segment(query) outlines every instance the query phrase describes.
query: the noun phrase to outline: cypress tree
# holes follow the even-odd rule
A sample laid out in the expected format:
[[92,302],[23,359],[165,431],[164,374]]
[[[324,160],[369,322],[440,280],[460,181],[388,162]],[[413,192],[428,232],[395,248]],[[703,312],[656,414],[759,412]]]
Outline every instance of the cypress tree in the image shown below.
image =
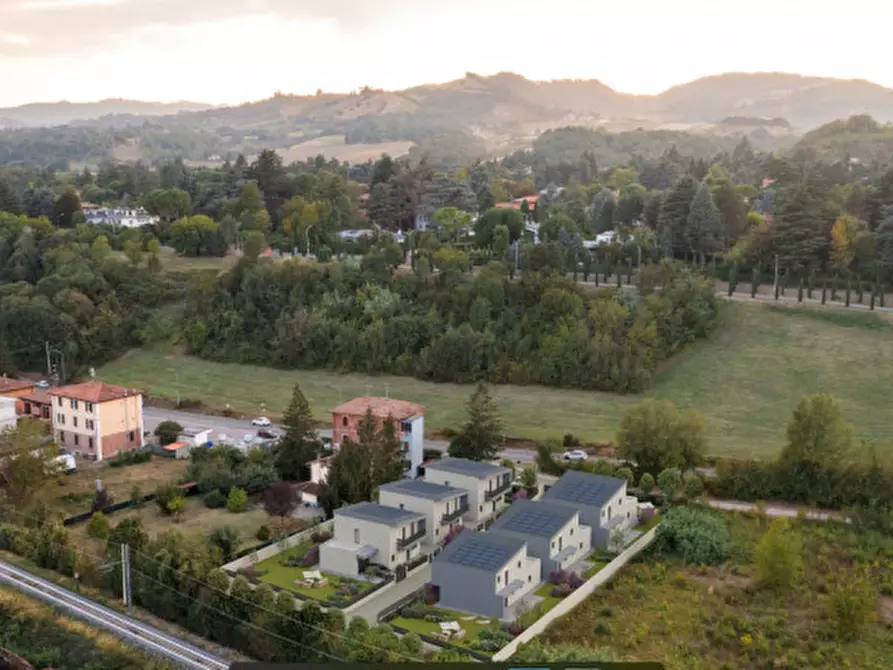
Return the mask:
[[876,295],[875,286],[873,285],[871,286],[870,305],[870,310],[873,311],[875,310],[875,303]]
[[864,297],[863,283],[861,279],[859,279],[856,284],[857,290],[857,301],[859,304],[863,304],[863,295]]
[[799,280],[798,291],[798,303],[802,303],[804,295],[804,283],[802,275]]
[[821,304],[824,305],[826,304],[827,290],[827,280],[823,281],[822,291]]
[[759,267],[755,267],[752,272],[752,278],[751,297],[754,298],[756,296],[760,282],[760,271]]
[[619,264],[615,266],[614,270],[616,277],[617,287],[620,288],[622,287],[622,272]]
[[737,286],[738,278],[738,266],[737,262],[732,265],[729,277],[728,288],[728,294],[731,298]]
[[836,275],[832,278],[831,301],[833,302],[837,300],[838,281],[838,277]]
[[845,302],[845,306],[849,308],[851,301],[851,283],[849,278],[846,283]]
[[810,273],[807,277],[807,297],[810,301],[813,296],[813,275]]

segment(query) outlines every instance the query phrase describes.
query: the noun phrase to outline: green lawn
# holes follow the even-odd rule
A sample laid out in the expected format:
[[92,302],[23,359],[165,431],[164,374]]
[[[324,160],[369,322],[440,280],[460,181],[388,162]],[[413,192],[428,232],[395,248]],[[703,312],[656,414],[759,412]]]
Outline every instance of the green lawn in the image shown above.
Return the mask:
[[[321,601],[331,601],[337,589],[342,582],[342,578],[322,572],[329,583],[324,587],[308,588],[294,586],[294,581],[302,578],[305,571],[318,570],[318,566],[304,567],[292,567],[283,565],[282,561],[293,556],[304,556],[314,543],[308,541],[256,564],[256,568],[265,572],[259,579],[272,585]],[[357,581],[361,592],[368,590],[371,585],[365,582]]]
[[[780,307],[765,304],[725,303],[719,326],[708,341],[699,343],[664,365],[648,395],[671,399],[680,406],[696,408],[707,417],[709,453],[720,456],[769,458],[782,448],[791,411],[802,395],[821,391],[833,393],[840,399],[860,438],[874,441],[893,453],[893,439],[888,429],[885,400],[893,383],[893,325],[876,313]],[[176,394],[174,367],[179,371],[181,396],[221,409],[229,403],[235,411],[256,415],[263,404],[273,416],[285,409],[294,384],[299,381],[317,419],[330,420],[330,408],[357,395],[388,394],[425,404],[428,433],[459,426],[465,417],[465,404],[472,388],[462,385],[429,383],[406,377],[341,374],[326,371],[284,370],[210,362],[160,351],[135,350],[99,370],[101,380],[143,388],[151,395],[173,398]],[[509,435],[539,440],[560,437],[567,431],[588,441],[612,441],[622,412],[642,397],[538,387],[501,386],[493,388]]]
[[602,561],[594,561],[591,567],[589,568],[581,575],[583,579],[587,580],[591,578],[609,563]]
[[[472,641],[477,639],[480,632],[488,628],[488,624],[479,624],[475,622],[489,619],[485,617],[477,617],[472,621],[462,620],[472,615],[468,613],[458,612],[442,608],[431,608],[448,617],[444,620],[455,620],[466,631],[464,637],[460,640],[453,640],[453,645],[468,646]],[[431,622],[421,619],[398,617],[389,621],[389,623],[415,633],[422,635],[434,636],[440,633],[441,629],[438,622]]]

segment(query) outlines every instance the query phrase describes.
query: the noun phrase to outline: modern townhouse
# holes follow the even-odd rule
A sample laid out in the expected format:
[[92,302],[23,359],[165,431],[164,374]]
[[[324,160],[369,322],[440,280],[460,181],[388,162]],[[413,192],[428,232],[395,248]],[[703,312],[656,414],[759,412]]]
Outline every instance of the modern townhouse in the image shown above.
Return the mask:
[[439,605],[446,608],[512,621],[517,614],[517,603],[539,586],[542,569],[540,559],[528,555],[526,541],[500,534],[464,530],[446,546],[432,562],[432,583],[439,595]]
[[468,494],[469,509],[464,518],[467,526],[477,529],[482,528],[486,522],[505,507],[505,494],[511,490],[512,476],[512,469],[502,466],[456,458],[446,458],[425,464],[425,481],[466,490]]
[[427,535],[427,523],[425,514],[369,502],[362,502],[357,504],[336,509],[334,513],[334,524],[333,537],[320,546],[320,569],[325,572],[353,577],[360,576],[370,564],[376,564],[399,575],[427,558],[421,551],[421,544]]
[[411,480],[407,479],[382,485],[379,489],[379,502],[383,505],[420,513],[426,516],[427,534],[423,542],[422,551],[429,555],[438,553],[444,540],[454,528],[462,526],[463,517],[469,510],[469,494],[466,490],[422,480]]
[[606,548],[611,545],[616,534],[630,529],[638,523],[638,501],[636,497],[627,495],[627,480],[593,474],[580,471],[568,470],[544,494],[542,500],[551,503],[567,506],[579,511],[581,522],[592,529],[592,547]]
[[550,573],[568,569],[590,552],[592,533],[589,527],[581,524],[580,513],[569,506],[543,501],[517,500],[507,508],[486,532],[515,538],[526,542],[528,554],[540,559],[542,568],[541,581],[547,579]]

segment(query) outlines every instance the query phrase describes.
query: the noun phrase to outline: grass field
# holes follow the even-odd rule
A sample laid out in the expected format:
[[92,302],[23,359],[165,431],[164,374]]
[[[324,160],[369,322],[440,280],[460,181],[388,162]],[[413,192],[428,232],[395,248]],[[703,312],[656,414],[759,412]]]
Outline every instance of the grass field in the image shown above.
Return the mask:
[[[800,583],[778,593],[756,584],[755,547],[765,530],[765,520],[738,514],[724,514],[734,545],[731,558],[723,566],[705,567],[686,565],[677,557],[650,558],[628,565],[576,609],[552,624],[540,639],[548,644],[598,648],[618,654],[622,659],[662,662],[668,670],[756,670],[764,668],[846,668],[874,670],[889,669],[893,651],[893,599],[889,595],[889,572],[884,570],[884,557],[892,549],[890,538],[875,534],[860,534],[842,523],[792,522],[803,538],[804,571]],[[865,626],[857,640],[835,640],[836,624],[827,618],[830,596],[847,573],[860,565],[869,569],[875,592],[868,595],[869,603],[876,600],[879,617]]]
[[384,152],[395,158],[407,153],[413,145],[413,142],[401,141],[367,144],[345,144],[344,136],[333,136],[321,137],[294,145],[290,148],[279,151],[285,163],[305,160],[322,154],[328,159],[334,159],[358,163],[370,160],[377,160]]
[[222,271],[227,269],[234,265],[238,257],[235,253],[230,252],[226,257],[187,257],[166,249],[162,249],[159,253],[159,259],[165,272],[184,272],[206,270],[213,270]]
[[[709,340],[697,344],[662,367],[648,396],[671,399],[680,406],[694,408],[707,416],[709,453],[720,456],[769,458],[782,448],[791,411],[802,395],[823,391],[838,396],[861,439],[875,440],[880,447],[893,453],[893,438],[888,429],[885,400],[893,383],[893,324],[876,314],[728,302],[722,309],[719,326]],[[284,410],[294,384],[299,381],[317,419],[330,420],[329,409],[357,395],[374,394],[403,398],[425,404],[428,433],[459,426],[465,417],[465,404],[472,389],[463,385],[433,384],[406,377],[341,374],[326,371],[282,370],[211,362],[158,351],[135,350],[99,370],[99,379],[143,388],[150,395],[172,398],[176,395],[174,367],[179,370],[181,396],[221,409],[228,403],[237,411],[253,414],[264,404],[273,415]],[[613,441],[622,412],[642,397],[539,387],[502,386],[493,388],[509,436],[540,440],[559,437],[568,432],[589,441]]]

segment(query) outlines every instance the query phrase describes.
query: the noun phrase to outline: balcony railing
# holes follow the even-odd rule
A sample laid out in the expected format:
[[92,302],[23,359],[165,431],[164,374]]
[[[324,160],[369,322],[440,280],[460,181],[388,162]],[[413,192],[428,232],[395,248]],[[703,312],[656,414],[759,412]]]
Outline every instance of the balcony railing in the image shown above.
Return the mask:
[[498,487],[485,493],[485,501],[490,501],[500,496],[505,494],[511,487],[511,479],[507,479],[496,486]]
[[398,538],[397,543],[397,549],[401,550],[422,539],[427,535],[426,526],[420,524],[414,533],[404,538]]
[[441,524],[444,525],[451,523],[461,518],[469,509],[467,502],[463,502],[456,510],[443,514],[441,518]]

